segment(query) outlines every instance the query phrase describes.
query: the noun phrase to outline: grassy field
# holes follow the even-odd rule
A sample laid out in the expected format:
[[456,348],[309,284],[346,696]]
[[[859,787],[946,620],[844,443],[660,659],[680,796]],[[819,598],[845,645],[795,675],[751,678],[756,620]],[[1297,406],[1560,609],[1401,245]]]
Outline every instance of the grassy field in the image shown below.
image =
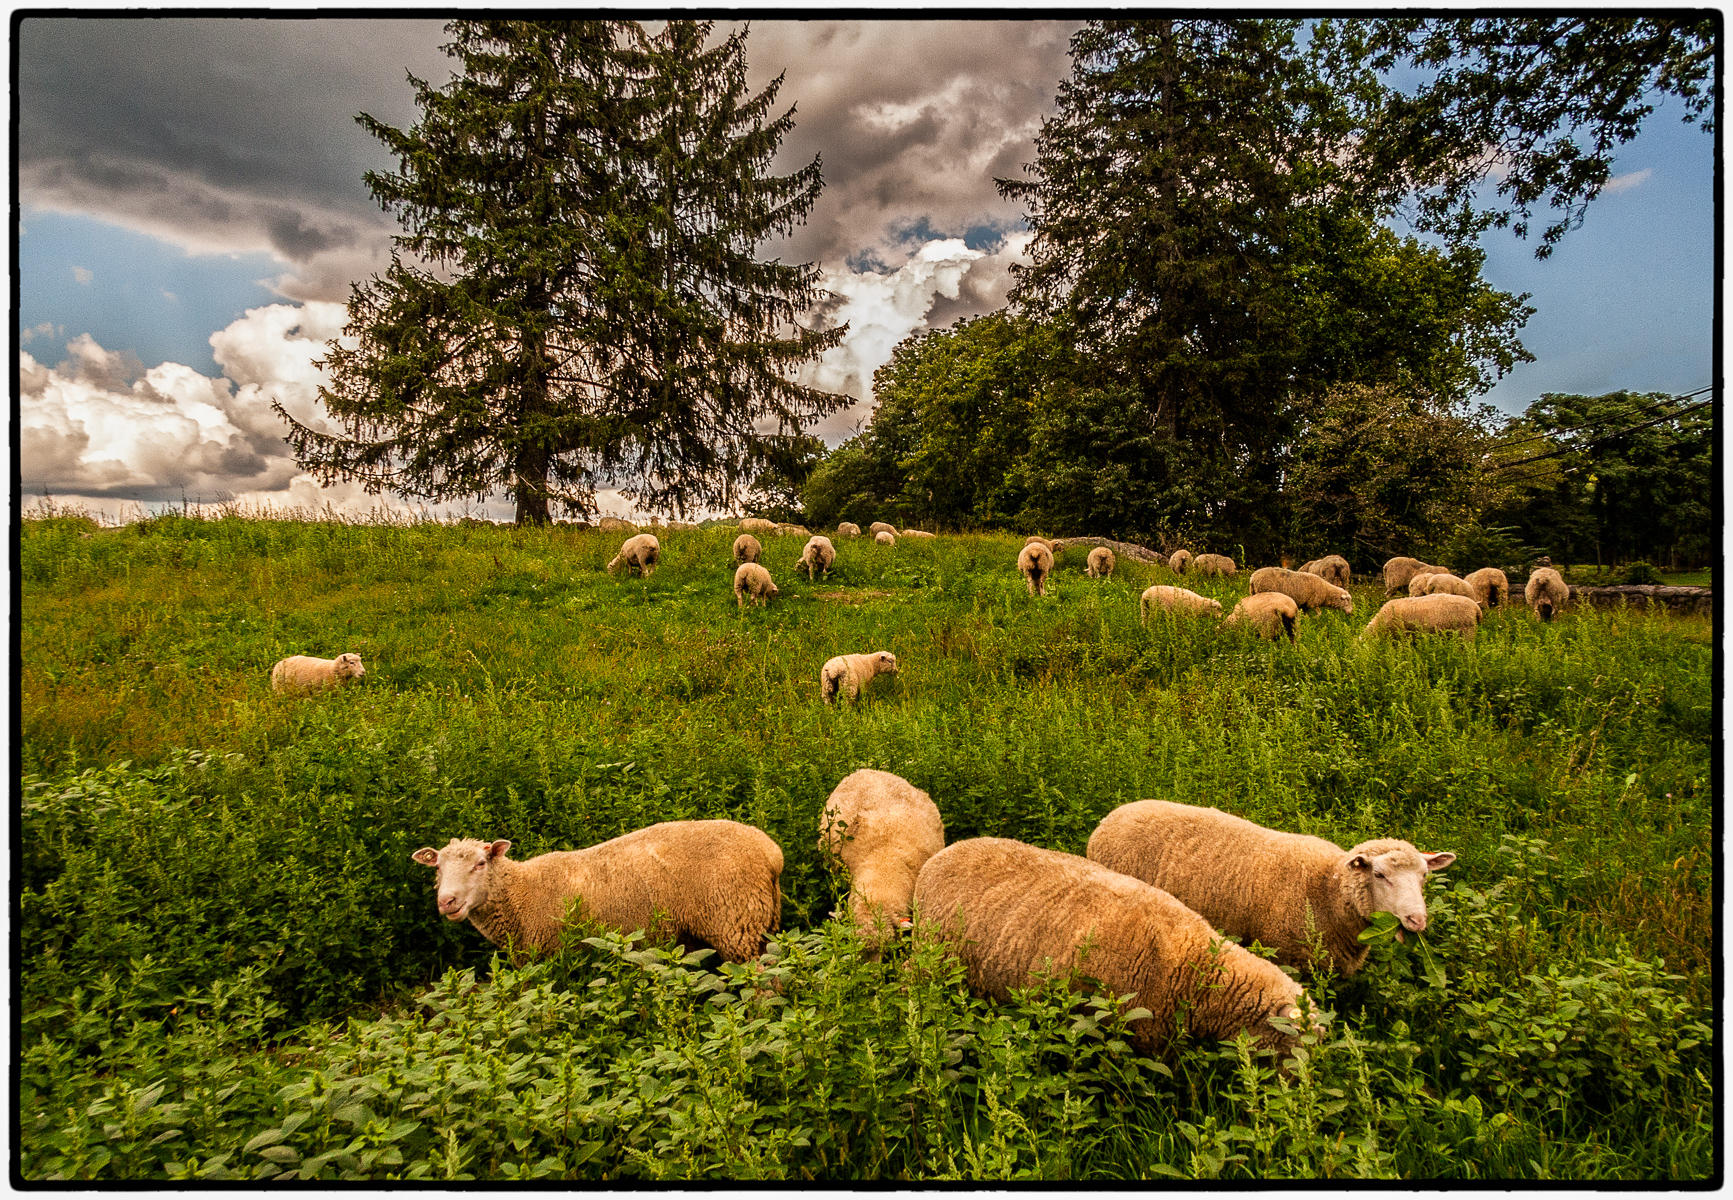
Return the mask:
[[[22,523],[19,1156],[25,1179],[1016,1179],[1306,1178],[1706,1180],[1714,1171],[1712,629],[1707,619],[1583,611],[1542,626],[1521,610],[1490,614],[1475,641],[1359,642],[1381,590],[1355,585],[1356,613],[1305,617],[1298,646],[1259,642],[1204,622],[1138,623],[1138,592],[1168,572],[1124,561],[1108,582],[1084,579],[1081,550],[1064,553],[1052,596],[1031,600],[1012,566],[1020,538],[958,537],[886,547],[844,540],[831,579],[810,584],[793,573],[801,538],[765,539],[782,597],[764,610],[735,611],[726,530],[665,534],[663,566],[646,582],[605,575],[619,536],[577,531],[191,518],[170,514],[112,530],[67,516]],[[934,796],[952,839],[994,834],[1076,853],[1112,807],[1145,796],[1204,803],[1340,843],[1391,835],[1460,857],[1429,889],[1431,947],[1445,972],[1428,978],[1412,948],[1382,943],[1360,976],[1307,982],[1335,1021],[1285,1072],[1229,1043],[1189,1043],[1164,1062],[1127,1054],[1118,1000],[1080,1004],[1056,986],[995,1006],[968,996],[954,965],[924,949],[870,962],[831,911],[845,887],[816,852],[818,813],[835,782],[862,765],[896,771]],[[575,937],[560,955],[511,970],[470,926],[441,921],[414,848],[459,836],[512,838],[514,858],[589,844],[659,820],[713,815],[755,823],[784,847],[782,932],[768,954],[781,994],[762,992],[735,968],[610,936]],[[270,693],[269,666],[285,654],[360,652],[369,672],[360,687],[301,701]],[[833,653],[892,649],[904,667],[854,710],[822,707],[816,673]],[[1188,584],[1232,604],[1245,578]]]

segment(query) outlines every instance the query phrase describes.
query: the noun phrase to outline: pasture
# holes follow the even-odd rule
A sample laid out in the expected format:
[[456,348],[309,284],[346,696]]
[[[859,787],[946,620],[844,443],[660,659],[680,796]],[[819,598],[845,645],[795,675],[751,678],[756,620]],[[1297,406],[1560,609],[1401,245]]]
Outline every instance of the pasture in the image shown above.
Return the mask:
[[[1712,624],[1635,611],[1569,613],[1545,626],[1520,609],[1489,614],[1476,637],[1359,642],[1383,588],[1356,578],[1354,612],[1304,616],[1297,646],[1260,641],[1201,620],[1137,618],[1142,587],[1177,581],[1233,606],[1246,578],[1187,580],[1122,558],[1111,580],[1084,579],[1082,548],[1064,552],[1046,598],[1030,599],[1013,565],[1022,538],[960,535],[885,547],[843,537],[828,581],[795,575],[802,537],[763,538],[780,598],[740,613],[731,594],[730,529],[664,533],[662,566],[645,581],[603,573],[622,537],[588,531],[168,515],[109,530],[72,515],[22,521],[18,933],[18,1162],[24,1179],[1134,1180],[1139,1179],[1705,1180],[1714,1172]],[[1361,975],[1307,985],[1335,1022],[1286,1072],[1232,1044],[1192,1042],[1164,1062],[1127,1054],[1117,1000],[1082,1003],[1053,985],[1001,1006],[970,997],[954,965],[925,949],[866,962],[846,923],[827,919],[845,890],[815,849],[818,815],[833,784],[862,765],[894,771],[932,794],[951,840],[992,834],[1078,854],[1102,815],[1141,796],[1212,805],[1342,844],[1387,835],[1460,856],[1428,889],[1435,972],[1408,946],[1381,942]],[[590,844],[662,819],[727,816],[763,828],[784,848],[783,910],[765,994],[737,968],[612,936],[575,936],[559,955],[512,970],[472,927],[438,919],[428,872],[409,853],[453,836],[511,838],[514,858]],[[359,686],[303,700],[270,692],[270,665],[284,655],[360,652],[368,672]],[[882,649],[903,664],[854,707],[821,706],[817,671],[830,655]]]

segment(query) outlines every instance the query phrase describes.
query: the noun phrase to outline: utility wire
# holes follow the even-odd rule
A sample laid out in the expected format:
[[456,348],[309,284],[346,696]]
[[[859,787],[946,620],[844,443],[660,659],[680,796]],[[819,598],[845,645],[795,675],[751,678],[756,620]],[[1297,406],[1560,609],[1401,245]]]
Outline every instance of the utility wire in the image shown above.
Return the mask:
[[1711,398],[1646,421],[1611,432],[1590,440],[1579,446],[1563,447],[1525,458],[1501,464],[1491,469],[1493,474],[1526,464],[1570,453],[1583,452],[1597,445],[1635,431],[1678,418],[1690,412],[1710,405],[1716,402]]
[[1705,392],[1714,390],[1712,384],[1687,393],[1641,404],[1622,412],[1611,413],[1576,426],[1540,433],[1501,443],[1498,448],[1503,449],[1533,441],[1555,437],[1600,425],[1608,421],[1626,419],[1646,410],[1652,410],[1662,405],[1690,399]]

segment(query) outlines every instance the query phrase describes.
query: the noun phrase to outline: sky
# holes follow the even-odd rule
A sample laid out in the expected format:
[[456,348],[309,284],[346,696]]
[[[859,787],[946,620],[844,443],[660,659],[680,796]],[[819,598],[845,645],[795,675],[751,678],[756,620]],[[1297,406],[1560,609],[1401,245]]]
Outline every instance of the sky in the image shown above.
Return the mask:
[[[406,72],[439,84],[451,74],[440,21],[419,19],[30,17],[17,25],[19,479],[26,509],[44,495],[116,520],[186,500],[356,511],[407,504],[341,483],[323,489],[293,462],[272,404],[319,423],[317,359],[343,328],[350,286],[384,270],[396,224],[370,197],[361,175],[394,164],[353,118],[362,110],[401,128],[417,116]],[[817,264],[850,333],[843,344],[801,371],[801,380],[857,399],[815,430],[833,445],[870,416],[872,374],[906,335],[1004,306],[1010,274],[1029,242],[1020,206],[1000,199],[993,178],[1020,176],[1069,64],[1070,21],[753,21],[747,43],[749,83],[756,89],[785,72],[779,100],[797,112],[773,169],[790,171],[821,155],[826,186],[804,225],[767,254]],[[1710,383],[1715,292],[1713,138],[1680,122],[1678,102],[1664,103],[1620,153],[1611,184],[1547,261],[1502,231],[1487,235],[1485,278],[1501,290],[1529,293],[1536,310],[1522,336],[1537,361],[1515,369],[1484,398],[1513,413],[1546,391],[1600,393],[1621,388],[1685,392]],[[426,507],[510,519],[504,497],[486,504]],[[636,516],[623,496],[602,492],[603,511]]]

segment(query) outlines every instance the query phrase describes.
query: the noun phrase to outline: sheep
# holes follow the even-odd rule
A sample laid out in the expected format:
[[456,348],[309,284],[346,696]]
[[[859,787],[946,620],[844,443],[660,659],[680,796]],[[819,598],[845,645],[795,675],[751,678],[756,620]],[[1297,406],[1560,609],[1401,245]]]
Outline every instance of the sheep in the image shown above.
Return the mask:
[[1570,599],[1570,590],[1556,570],[1550,567],[1541,567],[1531,574],[1525,587],[1525,599],[1529,607],[1545,622],[1550,622]]
[[897,532],[894,526],[884,522],[873,522],[869,527],[869,532],[876,536],[878,534],[882,532],[889,532],[894,538]]
[[749,596],[755,604],[763,605],[770,598],[780,594],[767,569],[756,562],[742,564],[736,568],[733,589],[738,608],[743,608]]
[[1036,544],[1042,545],[1050,551],[1054,551],[1056,545],[1063,545],[1054,540],[1045,538],[1038,535],[1029,535],[1025,541],[1025,545]]
[[917,876],[925,862],[944,847],[945,834],[941,815],[928,794],[895,774],[865,767],[849,774],[832,790],[821,816],[818,848],[823,855],[839,857],[851,877],[846,909],[874,953],[882,948],[892,930],[907,927]]
[[1230,576],[1235,574],[1237,570],[1234,560],[1229,556],[1207,553],[1195,556],[1190,562],[1200,575],[1221,576]]
[[621,532],[634,533],[638,532],[638,527],[633,523],[623,519],[610,516],[601,516],[594,527],[601,532]]
[[646,579],[653,572],[659,560],[660,550],[659,540],[652,534],[638,534],[623,542],[617,555],[605,565],[610,575],[623,565]]
[[741,533],[735,540],[732,547],[732,558],[737,564],[745,562],[758,563],[762,556],[762,546],[759,540],[751,534]]
[[1187,567],[1193,560],[1194,556],[1191,551],[1185,549],[1175,550],[1168,560],[1168,568],[1178,574],[1184,574]]
[[1297,569],[1302,572],[1317,575],[1335,586],[1347,590],[1351,580],[1351,571],[1347,560],[1340,555],[1333,554],[1306,563]]
[[1045,595],[1045,580],[1053,572],[1054,552],[1040,542],[1032,542],[1022,547],[1017,560],[1017,567],[1024,575],[1029,593],[1033,596]]
[[1313,967],[1312,944],[1314,930],[1335,973],[1346,978],[1365,964],[1369,947],[1357,940],[1375,912],[1391,912],[1406,930],[1419,933],[1428,925],[1423,886],[1429,874],[1449,867],[1457,855],[1419,851],[1408,841],[1385,838],[1362,842],[1345,851],[1324,838],[1269,829],[1217,808],[1141,799],[1116,808],[1099,823],[1087,842],[1086,856],[1093,861],[1168,892],[1226,934],[1278,951],[1277,962],[1302,969]]
[[826,578],[836,558],[836,552],[830,539],[822,535],[814,535],[809,538],[797,563],[795,568],[806,567],[810,582],[820,571]]
[[1238,602],[1226,620],[1223,626],[1248,627],[1267,640],[1277,640],[1285,634],[1292,644],[1297,641],[1299,608],[1293,598],[1281,592],[1271,591],[1248,596]]
[[357,653],[348,652],[331,659],[300,655],[285,657],[273,665],[270,678],[273,691],[280,692],[303,691],[317,691],[341,686],[349,681],[361,678],[366,673],[361,658]]
[[1460,595],[1470,599],[1475,599],[1473,589],[1466,581],[1451,573],[1439,571],[1418,572],[1410,581],[1409,589],[1411,596],[1422,596],[1438,594]]
[[1165,585],[1155,585],[1145,589],[1140,598],[1141,623],[1147,625],[1152,608],[1184,614],[1221,614],[1221,604],[1218,600],[1207,598],[1186,589]]
[[1407,588],[1413,575],[1425,571],[1448,573],[1448,568],[1426,564],[1420,560],[1407,557],[1393,557],[1384,564],[1383,577],[1387,596],[1393,596]]
[[780,911],[779,879],[784,863],[781,847],[761,830],[729,819],[665,821],[580,850],[548,852],[520,862],[505,857],[512,842],[454,838],[441,850],[425,847],[412,852],[414,861],[436,869],[437,910],[450,921],[469,920],[491,943],[504,947],[514,962],[557,949],[573,900],[582,918],[621,932],[643,931],[656,940],[672,940],[689,950],[710,946],[727,961],[744,962],[761,955],[766,934],[777,929]]
[[911,528],[906,528],[901,531],[900,536],[908,538],[925,539],[930,539],[936,537],[934,533]]
[[744,532],[755,534],[773,534],[776,530],[776,523],[764,518],[747,517],[740,520],[737,526]]
[[1272,1016],[1297,1020],[1304,990],[1280,968],[1219,937],[1204,919],[1164,891],[1080,857],[992,837],[961,840],[931,856],[921,870],[915,886],[916,938],[947,945],[964,963],[968,985],[978,995],[1005,1001],[1011,989],[1031,985],[1039,975],[1077,969],[1151,1014],[1129,1024],[1130,1041],[1143,1053],[1160,1053],[1168,1048],[1178,1020],[1190,1035],[1232,1038],[1245,1029],[1259,1045],[1286,1049],[1294,1040],[1269,1024]]
[[1105,547],[1095,547],[1090,550],[1087,559],[1085,574],[1090,578],[1104,579],[1110,577],[1116,565],[1116,558],[1112,551]]
[[1485,610],[1509,603],[1509,583],[1507,575],[1500,568],[1486,566],[1463,577],[1471,589],[1472,598]]
[[1456,632],[1466,641],[1473,640],[1482,611],[1472,599],[1448,593],[1418,597],[1400,597],[1387,601],[1359,635],[1364,640],[1380,634],[1402,632]]
[[858,525],[854,523],[845,521],[840,523],[837,528],[836,532],[839,537],[856,537],[860,536],[862,531]]
[[896,536],[891,532],[884,530],[880,530],[874,534],[874,540],[876,544],[887,546],[894,546],[896,542]]
[[869,653],[835,656],[825,662],[820,673],[822,699],[828,704],[843,695],[858,702],[863,688],[879,674],[897,674],[899,669],[895,655],[887,651]]
[[775,523],[773,532],[778,535],[786,535],[806,537],[811,535],[806,527],[792,523]]
[[1249,581],[1251,594],[1280,593],[1295,601],[1300,608],[1309,611],[1329,607],[1351,615],[1353,611],[1352,596],[1344,589],[1333,585],[1317,574],[1274,567],[1264,567],[1253,572]]

